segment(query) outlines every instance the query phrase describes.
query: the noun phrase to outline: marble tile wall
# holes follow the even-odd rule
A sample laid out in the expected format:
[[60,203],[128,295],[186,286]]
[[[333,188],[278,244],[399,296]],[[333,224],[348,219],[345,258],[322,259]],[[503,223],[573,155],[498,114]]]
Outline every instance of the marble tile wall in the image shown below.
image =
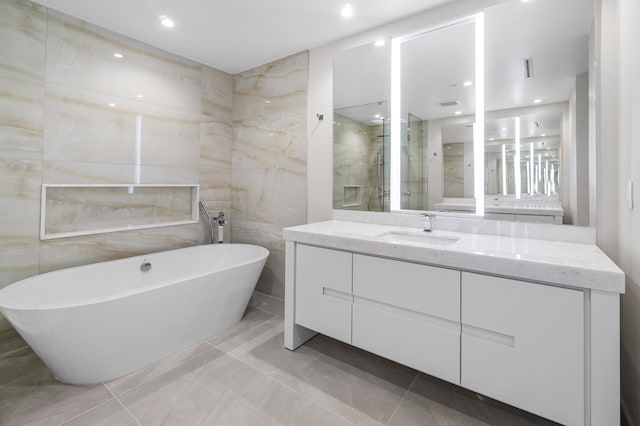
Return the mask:
[[307,218],[306,205],[307,196],[306,181],[307,90],[308,82],[308,52],[302,52],[244,72],[234,76],[233,110],[232,183],[232,232],[234,242],[255,243],[268,248],[271,253],[257,287],[258,291],[280,297],[284,297],[284,242],[282,235],[282,228],[306,223]]
[[[380,199],[377,194],[379,168],[376,162],[378,152],[383,149],[383,138],[379,137],[382,133],[382,125],[369,126],[345,116],[334,113],[334,120],[333,171],[333,208],[366,211],[381,211]],[[358,205],[353,205],[344,199],[345,189],[349,185],[362,185],[362,203]]]
[[[210,210],[231,211],[231,154],[233,79],[231,75],[170,54],[25,0],[3,0],[0,4],[0,165],[0,208],[3,213],[0,225],[0,287],[28,276],[61,268],[191,245],[204,242],[207,234],[204,223],[44,241],[39,240],[41,183],[200,183],[200,197]],[[304,166],[304,149],[291,145],[291,163]],[[53,221],[62,223],[71,212],[63,210]],[[0,329],[7,327],[0,318]],[[285,132],[289,123],[281,122]]]

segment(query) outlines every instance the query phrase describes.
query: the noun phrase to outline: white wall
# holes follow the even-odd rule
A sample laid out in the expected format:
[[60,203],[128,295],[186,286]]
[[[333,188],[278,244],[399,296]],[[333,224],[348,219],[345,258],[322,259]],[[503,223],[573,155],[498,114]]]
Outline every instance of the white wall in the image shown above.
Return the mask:
[[[310,50],[309,55],[308,118],[308,198],[307,219],[309,223],[330,219],[332,215],[332,162],[333,80],[332,75],[333,55],[337,52],[359,46],[373,41],[381,37],[393,37],[418,31],[443,22],[475,13],[487,7],[503,2],[505,0],[461,0],[423,12],[401,20],[396,21],[354,36]],[[320,121],[316,118],[317,113],[324,114],[324,120]]]
[[[640,3],[636,0],[596,0],[596,54],[598,78],[597,91],[598,120],[596,124],[597,130],[597,196],[596,209],[597,243],[626,273],[626,294],[622,296],[621,325],[622,351],[621,358],[622,399],[634,424],[640,425],[640,217],[640,203],[632,210],[627,207],[626,196],[626,184],[629,179],[640,185],[640,85],[637,80],[640,70],[640,51],[637,44],[640,39]],[[639,192],[636,185],[634,196],[637,202]]]

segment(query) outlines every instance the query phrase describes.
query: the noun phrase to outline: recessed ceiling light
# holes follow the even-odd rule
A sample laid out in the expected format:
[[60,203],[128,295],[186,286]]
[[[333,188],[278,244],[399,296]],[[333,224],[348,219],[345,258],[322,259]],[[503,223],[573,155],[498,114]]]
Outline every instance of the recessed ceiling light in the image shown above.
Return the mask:
[[123,54],[116,52],[114,54],[113,52],[113,57],[117,58],[118,59],[122,59],[124,57]]
[[349,4],[345,4],[347,5],[344,5],[341,11],[341,16],[345,18],[349,18],[353,16],[354,12],[353,7]]
[[175,24],[173,20],[165,15],[160,15],[159,18],[160,22],[163,26],[167,28],[171,28],[175,27]]
[[116,107],[116,104],[114,103],[109,103],[108,106],[114,108],[112,107]]
[[455,115],[459,115],[463,112],[460,111],[455,111]]
[[375,43],[374,43],[376,47],[381,47],[385,45],[386,43],[384,39],[380,39],[376,40]]
[[540,103],[543,101],[540,99],[535,99],[534,98],[533,103]]
[[472,84],[472,82],[470,81],[466,81],[462,84],[464,84],[464,86],[471,86]]

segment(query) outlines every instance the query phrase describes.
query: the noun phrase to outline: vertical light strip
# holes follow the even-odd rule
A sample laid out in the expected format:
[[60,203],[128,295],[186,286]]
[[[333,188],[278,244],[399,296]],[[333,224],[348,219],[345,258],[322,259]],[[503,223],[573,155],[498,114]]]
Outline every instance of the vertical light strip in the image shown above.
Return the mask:
[[391,43],[391,78],[390,127],[391,134],[390,141],[390,189],[390,211],[400,210],[400,193],[401,183],[400,179],[401,145],[401,53],[401,39],[394,38]]
[[484,192],[484,150],[485,128],[485,88],[484,51],[485,47],[484,42],[485,32],[484,17],[484,13],[482,12],[475,15],[475,77],[476,81],[475,88],[476,101],[475,110],[474,141],[474,194],[476,202],[476,215],[484,215],[484,204],[485,199]]
[[545,177],[545,193],[546,195],[550,195],[549,190],[550,185],[549,182],[549,163],[547,159],[545,162],[544,179]]
[[534,194],[534,145],[535,144],[531,143],[530,147],[530,151],[529,172],[529,181],[530,183],[529,194],[532,195]]
[[520,116],[515,117],[515,144],[514,167],[515,193],[517,199],[521,199],[521,183],[520,144]]
[[506,145],[502,143],[502,181],[503,195],[507,195],[507,169],[508,167],[506,159]]
[[[143,116],[139,115],[136,118],[136,122],[135,145],[135,158],[134,181],[135,184],[139,184],[141,177],[141,143],[142,121]],[[133,194],[134,190],[134,186],[129,186],[128,191],[129,194]]]

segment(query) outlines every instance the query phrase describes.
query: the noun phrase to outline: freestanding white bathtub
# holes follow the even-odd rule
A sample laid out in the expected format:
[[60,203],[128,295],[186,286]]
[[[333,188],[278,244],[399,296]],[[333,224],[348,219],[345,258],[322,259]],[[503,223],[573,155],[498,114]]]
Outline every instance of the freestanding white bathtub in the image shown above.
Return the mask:
[[[5,316],[61,382],[72,384],[93,384],[123,376],[206,338],[236,323],[241,319],[269,253],[264,247],[240,244],[209,244],[83,266],[38,275],[15,283],[0,290],[0,312]],[[145,273],[143,265],[148,263],[152,267]]]

